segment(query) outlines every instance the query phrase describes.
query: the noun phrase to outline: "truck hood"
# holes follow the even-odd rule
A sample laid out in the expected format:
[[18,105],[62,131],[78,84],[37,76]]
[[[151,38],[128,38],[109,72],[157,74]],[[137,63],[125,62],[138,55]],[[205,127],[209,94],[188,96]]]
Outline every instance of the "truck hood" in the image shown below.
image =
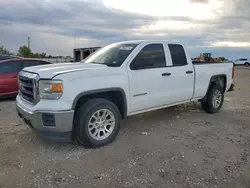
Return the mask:
[[57,75],[62,74],[64,74],[77,71],[83,71],[91,69],[103,69],[108,67],[106,65],[89,63],[57,63],[59,64],[54,64],[44,65],[34,66],[23,69],[24,71],[36,73],[42,78],[52,78]]

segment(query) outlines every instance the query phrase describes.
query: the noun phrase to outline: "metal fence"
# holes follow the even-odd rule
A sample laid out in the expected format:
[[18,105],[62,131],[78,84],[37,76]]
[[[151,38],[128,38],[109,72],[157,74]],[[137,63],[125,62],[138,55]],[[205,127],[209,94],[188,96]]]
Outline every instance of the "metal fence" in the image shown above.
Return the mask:
[[48,61],[54,63],[62,63],[73,62],[73,58],[38,58],[41,60]]

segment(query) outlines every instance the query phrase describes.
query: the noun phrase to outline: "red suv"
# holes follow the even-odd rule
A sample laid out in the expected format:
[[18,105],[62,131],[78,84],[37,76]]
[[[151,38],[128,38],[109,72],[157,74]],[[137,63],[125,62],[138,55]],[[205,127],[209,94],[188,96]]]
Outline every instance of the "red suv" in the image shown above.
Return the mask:
[[18,92],[18,74],[22,69],[26,67],[39,65],[52,64],[52,63],[36,59],[31,59],[23,58],[21,59],[11,59],[0,61],[0,97],[13,96],[15,96]]

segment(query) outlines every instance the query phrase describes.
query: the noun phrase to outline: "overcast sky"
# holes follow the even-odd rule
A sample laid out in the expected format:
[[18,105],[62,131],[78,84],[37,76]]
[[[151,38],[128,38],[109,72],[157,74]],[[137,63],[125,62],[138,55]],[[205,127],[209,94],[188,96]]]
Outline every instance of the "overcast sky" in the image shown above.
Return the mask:
[[4,45],[12,51],[17,51],[20,45],[26,45],[28,36],[30,36],[31,42],[31,47],[33,52],[43,52],[54,55],[73,55],[73,48],[96,46],[102,46],[116,41],[140,39],[161,39],[180,42],[186,45],[189,49],[193,57],[198,55],[202,52],[212,52],[214,56],[223,56],[233,59],[242,57],[250,58],[250,0],[0,0],[0,45]]

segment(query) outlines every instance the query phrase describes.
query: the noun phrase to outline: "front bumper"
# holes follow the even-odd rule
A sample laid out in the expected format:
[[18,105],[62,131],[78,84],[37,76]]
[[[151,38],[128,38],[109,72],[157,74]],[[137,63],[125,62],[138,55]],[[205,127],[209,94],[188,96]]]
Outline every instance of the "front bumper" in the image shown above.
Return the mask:
[[21,105],[16,104],[16,109],[19,116],[26,124],[37,132],[40,137],[46,140],[60,142],[67,142],[71,141],[71,135],[73,124],[74,112],[73,110],[65,111],[40,111],[32,112],[25,109],[20,106]]

